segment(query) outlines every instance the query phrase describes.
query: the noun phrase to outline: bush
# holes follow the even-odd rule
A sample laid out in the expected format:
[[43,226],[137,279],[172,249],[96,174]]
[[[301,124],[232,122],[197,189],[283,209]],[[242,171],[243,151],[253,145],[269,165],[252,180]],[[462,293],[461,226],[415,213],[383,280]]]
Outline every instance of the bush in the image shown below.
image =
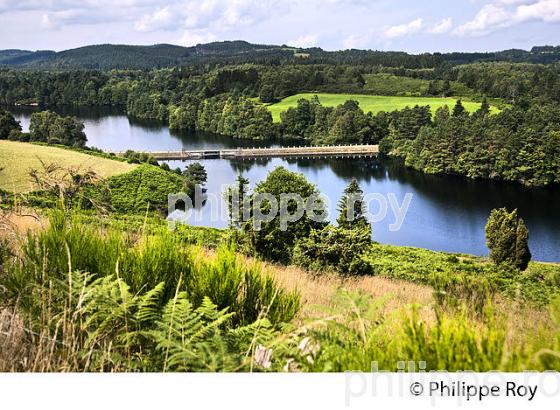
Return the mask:
[[321,230],[313,230],[308,238],[304,238],[297,243],[293,253],[293,262],[308,269],[318,272],[326,270],[334,270],[342,274],[353,275],[358,275],[371,274],[372,270],[371,265],[362,258],[366,252],[370,249],[372,243],[371,236],[371,231],[369,225],[363,228],[346,229],[337,227],[329,226]]
[[524,223],[523,219],[518,216],[517,210],[514,210],[510,213],[504,208],[492,210],[485,229],[487,245],[490,251],[490,259],[497,264],[510,263],[521,270],[526,270],[531,259],[531,254],[528,245],[528,231]]
[[[132,150],[128,150],[124,153],[123,157],[127,159],[129,161],[128,162],[141,164],[144,163],[157,166],[158,164],[157,160],[155,158],[148,154],[143,152],[137,152]],[[168,165],[166,170],[168,170]]]
[[167,209],[168,203],[168,195],[185,192],[185,181],[182,177],[154,166],[146,164],[142,164],[133,170],[127,173],[114,176],[109,179],[109,184],[111,192],[111,202],[114,209],[120,212],[145,212],[148,207],[162,211]]

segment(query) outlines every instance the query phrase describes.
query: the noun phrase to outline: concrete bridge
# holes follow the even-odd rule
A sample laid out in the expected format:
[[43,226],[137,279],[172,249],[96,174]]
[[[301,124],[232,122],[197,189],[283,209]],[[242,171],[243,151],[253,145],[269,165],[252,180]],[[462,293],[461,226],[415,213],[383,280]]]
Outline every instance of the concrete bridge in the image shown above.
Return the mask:
[[[206,159],[249,159],[278,157],[285,158],[325,158],[329,157],[334,158],[371,157],[378,155],[379,151],[378,145],[341,145],[337,146],[313,146],[291,147],[255,148],[216,149],[198,150],[160,151],[145,152],[153,157],[157,160],[183,160]],[[113,152],[117,155],[122,156],[125,152]]]

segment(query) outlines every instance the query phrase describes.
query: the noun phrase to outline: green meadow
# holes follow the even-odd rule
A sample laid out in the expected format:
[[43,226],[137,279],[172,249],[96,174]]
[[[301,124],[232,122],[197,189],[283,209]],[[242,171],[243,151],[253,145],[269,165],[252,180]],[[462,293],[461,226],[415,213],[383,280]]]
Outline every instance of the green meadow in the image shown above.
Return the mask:
[[[420,97],[388,96],[374,95],[350,94],[310,93],[301,93],[287,97],[276,103],[269,105],[268,108],[272,114],[273,119],[276,123],[280,121],[280,113],[291,107],[295,107],[298,100],[303,98],[310,99],[315,95],[317,95],[322,105],[326,106],[335,107],[343,103],[348,100],[357,100],[363,111],[375,114],[381,111],[387,112],[404,109],[405,107],[424,106],[429,105],[433,112],[443,106],[447,106],[451,109],[455,104],[458,98]],[[465,108],[470,112],[474,112],[480,107],[480,103],[466,101],[462,101]],[[496,112],[500,111],[496,107],[492,107],[492,112]]]

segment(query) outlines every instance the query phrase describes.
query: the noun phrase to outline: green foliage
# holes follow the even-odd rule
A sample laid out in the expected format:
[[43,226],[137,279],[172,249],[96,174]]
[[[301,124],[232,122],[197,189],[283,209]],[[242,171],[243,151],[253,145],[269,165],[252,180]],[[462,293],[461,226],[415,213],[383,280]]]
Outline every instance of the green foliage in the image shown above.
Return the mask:
[[[442,370],[451,371],[467,370],[476,371],[507,370],[520,367],[518,352],[507,352],[505,334],[496,324],[497,319],[491,313],[487,313],[481,321],[477,322],[458,311],[441,314],[433,324],[419,318],[416,309],[408,309],[392,318],[387,317],[380,312],[385,300],[372,301],[366,295],[343,292],[339,294],[336,309],[338,320],[325,322],[323,327],[314,328],[308,335],[307,346],[316,346],[315,349],[307,348],[310,353],[306,355],[301,354],[293,356],[299,367],[305,370],[314,372],[367,371],[374,369],[382,371],[397,371],[399,362],[415,362],[416,366],[421,362],[425,363],[426,371]],[[419,371],[417,367],[410,371]]]
[[506,263],[510,263],[521,270],[526,270],[531,258],[531,254],[528,245],[528,231],[524,223],[523,219],[518,216],[517,210],[513,210],[510,214],[506,208],[492,210],[485,228],[487,245],[490,251],[490,259],[497,264]]
[[557,104],[536,104],[530,106],[518,105],[494,115],[486,115],[481,111],[469,116],[464,112],[457,115],[449,115],[443,110],[438,110],[432,124],[428,123],[405,136],[400,129],[382,140],[381,148],[384,152],[392,156],[403,158],[407,166],[432,174],[446,173],[463,175],[469,178],[486,178],[516,181],[528,186],[548,186],[560,183],[560,165],[558,161],[560,150],[560,112]]
[[268,139],[273,138],[276,134],[276,127],[274,126],[270,112],[262,105],[244,97],[238,97],[234,95],[229,96],[225,95],[207,99],[198,107],[196,127],[200,130],[242,139]]
[[156,165],[157,167],[158,163],[157,160],[150,155],[144,152],[137,152],[132,150],[128,150],[124,153],[123,157],[127,159],[129,161],[128,162],[141,164],[142,163],[146,163],[152,165]]
[[[282,194],[298,194],[305,202],[310,198],[315,198],[316,209],[315,214],[324,220],[326,216],[324,204],[319,198],[316,186],[308,182],[306,178],[301,174],[291,172],[282,167],[278,167],[269,173],[266,179],[257,185],[251,197],[251,218],[243,226],[253,251],[258,255],[272,261],[289,262],[291,254],[297,240],[302,240],[309,236],[312,230],[321,228],[326,224],[310,219],[307,212],[296,221],[287,223],[286,229],[282,229],[279,212],[271,221],[260,221],[255,218],[256,211],[268,216],[272,206],[271,202],[266,199],[257,204],[255,202],[255,195],[262,194],[269,194],[273,196],[279,206]],[[289,199],[286,209],[288,214],[294,215],[296,211],[296,202]]]
[[194,185],[204,185],[207,181],[207,173],[203,165],[199,162],[195,162],[185,167],[187,168],[183,171],[183,175]]
[[375,275],[428,285],[434,287],[436,299],[444,305],[456,305],[458,300],[469,300],[478,311],[497,292],[513,300],[534,303],[540,306],[546,306],[560,291],[557,281],[560,277],[560,266],[530,262],[528,269],[524,272],[507,265],[497,266],[482,259],[466,255],[453,255],[421,249],[378,244],[373,244],[370,251],[362,257],[369,263]]
[[[266,319],[259,319],[247,326],[235,326],[231,320],[235,315],[226,308],[221,310],[206,297],[197,308],[191,303],[186,292],[177,291],[173,297],[162,305],[164,283],[135,294],[123,279],[111,275],[93,280],[90,275],[75,271],[68,273],[66,279],[56,283],[48,289],[40,286],[33,288],[45,304],[38,316],[33,316],[30,325],[49,334],[48,341],[55,341],[49,348],[51,360],[61,357],[65,358],[75,370],[92,371],[228,371],[248,370],[252,367],[251,342],[256,339],[269,341],[275,334]],[[50,298],[45,297],[47,290],[51,292]]]
[[550,341],[551,346],[548,348],[543,348],[539,350],[535,356],[536,362],[542,366],[542,369],[556,369],[560,368],[560,296],[551,301],[549,308],[550,314],[550,321],[553,325],[556,334],[554,339]]
[[72,117],[63,117],[51,111],[42,111],[31,115],[30,123],[29,127],[30,131],[30,136],[32,141],[46,142],[50,144],[57,144],[80,147],[85,146],[87,138],[84,132],[84,123]]
[[408,96],[433,95],[437,95],[437,93],[433,94],[428,93],[428,89],[430,82],[422,79],[399,76],[385,73],[378,73],[365,76],[366,83],[364,88],[368,93],[378,95]]
[[57,210],[50,219],[49,228],[34,235],[30,233],[23,248],[23,259],[6,278],[7,288],[30,309],[36,307],[34,296],[24,291],[31,285],[47,286],[50,281],[62,280],[69,270],[77,270],[101,277],[116,275],[124,280],[134,293],[160,286],[164,302],[172,298],[177,289],[187,292],[190,301],[199,306],[207,296],[221,309],[230,308],[237,313],[232,322],[247,324],[253,322],[262,315],[275,324],[292,320],[299,307],[299,293],[285,291],[258,265],[248,265],[236,255],[234,250],[224,245],[218,249],[216,258],[205,258],[200,248],[187,246],[183,232],[171,233],[164,227],[154,230],[149,236],[141,232],[141,240],[136,240],[115,228],[102,231],[83,224],[76,218],[69,220]]
[[456,117],[460,117],[466,115],[467,113],[465,109],[462,104],[461,100],[457,100],[452,112],[452,116]]
[[405,357],[416,362],[425,361],[427,366],[427,371],[438,369],[445,369],[451,372],[467,369],[471,371],[481,372],[507,368],[507,361],[513,359],[507,355],[505,334],[493,322],[495,318],[489,317],[483,327],[471,322],[466,316],[460,315],[444,315],[438,318],[435,326],[428,326],[413,315],[404,328],[405,337],[401,341],[403,345],[399,347]]
[[123,212],[145,212],[147,209],[166,210],[168,205],[168,195],[180,193],[185,191],[185,180],[176,174],[148,164],[144,164],[137,167],[133,170],[127,173],[111,177],[109,180],[109,184],[111,192],[111,204],[116,211]]
[[11,134],[14,135],[13,132],[17,133],[21,131],[21,126],[19,122],[15,120],[12,114],[6,110],[0,109],[0,139],[7,139]]
[[[505,290],[505,282],[522,283],[519,271],[501,270],[476,258],[373,244],[371,254],[363,257],[374,266],[387,266],[382,275],[403,278],[405,272],[420,281],[441,281],[440,291],[452,293],[464,288],[453,305],[450,298],[436,312],[435,318],[420,316],[417,308],[405,307],[399,311],[387,312],[384,306],[391,295],[375,302],[367,295],[340,291],[320,319],[309,319],[299,329],[285,324],[293,319],[299,303],[298,295],[282,290],[259,266],[239,258],[231,248],[221,246],[214,256],[197,247],[188,246],[184,233],[163,231],[162,223],[148,218],[139,227],[140,217],[125,216],[98,229],[91,223],[82,223],[78,217],[54,212],[45,230],[29,234],[19,257],[4,262],[0,283],[4,304],[17,303],[25,328],[29,330],[30,343],[49,354],[40,365],[43,370],[106,371],[249,371],[257,370],[326,371],[371,370],[373,361],[380,370],[396,371],[398,362],[425,362],[427,370],[519,371],[529,369],[558,369],[560,348],[558,312],[558,300],[550,304],[551,328],[546,339],[534,334],[523,335],[521,340],[508,338],[505,318],[485,305],[474,316],[472,302],[484,292],[485,282],[464,284],[463,280],[486,278]],[[525,274],[527,280],[541,283],[540,293],[546,292],[545,281],[557,289],[558,266],[532,264]],[[439,278],[422,277],[421,271],[441,274]],[[125,234],[116,227],[125,226],[131,230]],[[522,291],[515,296],[520,300],[526,294]],[[459,299],[470,292],[472,299]]]
[[483,314],[489,303],[491,302],[496,291],[496,284],[486,277],[474,275],[450,274],[442,272],[434,272],[429,280],[430,284],[434,289],[434,297],[439,306],[446,307],[457,307],[467,303],[471,311],[477,314]]
[[349,185],[345,189],[342,197],[338,205],[339,215],[337,219],[337,223],[339,227],[347,229],[364,228],[371,231],[371,226],[365,215],[367,211],[364,201],[363,192],[359,186],[357,181],[354,177]]
[[372,273],[371,265],[363,260],[363,256],[370,250],[372,242],[371,237],[371,227],[367,226],[357,226],[351,229],[336,227],[330,225],[321,230],[312,230],[309,236],[298,241],[293,252],[293,262],[310,270],[323,273],[324,271],[333,270],[343,275],[363,275]]
[[334,227],[330,225],[321,230],[312,230],[309,237],[300,239],[297,243],[292,256],[294,263],[314,271],[334,270],[344,275],[359,275],[371,273],[371,266],[361,258],[369,251],[372,244],[371,233],[371,226],[365,216],[365,205],[363,201],[363,192],[354,178],[344,191],[343,196],[339,202],[339,216],[337,220],[338,226]]
[[247,196],[249,189],[249,180],[240,174],[236,177],[236,184],[227,188],[223,194],[224,200],[226,201],[228,208],[228,214],[230,222],[230,227],[233,228],[239,229],[244,221],[244,217],[243,212],[245,204],[247,204]]

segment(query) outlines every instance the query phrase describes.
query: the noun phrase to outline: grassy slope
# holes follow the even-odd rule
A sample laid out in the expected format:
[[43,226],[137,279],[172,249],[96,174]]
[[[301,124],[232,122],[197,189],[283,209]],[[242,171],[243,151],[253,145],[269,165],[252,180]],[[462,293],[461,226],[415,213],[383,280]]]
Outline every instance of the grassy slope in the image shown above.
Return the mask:
[[[532,305],[545,306],[552,297],[560,296],[560,264],[556,263],[531,262],[527,271],[516,274],[508,274],[504,278],[502,272],[486,258],[465,254],[455,254],[411,247],[398,246],[375,243],[364,258],[372,265],[375,276],[357,278],[358,282],[366,282],[364,290],[370,289],[372,283],[381,277],[410,285],[410,300],[414,299],[414,293],[421,290],[413,286],[431,287],[434,273],[458,277],[485,277],[492,281],[501,295],[511,300],[530,301]],[[87,223],[106,226],[117,226],[122,229],[138,231],[151,227],[161,227],[168,222],[157,217],[151,217],[146,220],[142,214],[116,214],[110,218],[102,219],[92,215]],[[228,230],[201,227],[181,226],[181,232],[191,243],[198,243],[206,247],[211,247],[230,240]],[[280,269],[283,280],[291,287],[298,287],[305,293],[314,292],[314,285],[302,277],[300,284],[293,272],[303,272],[304,270],[293,266],[285,267],[273,265]],[[326,282],[334,288],[338,286],[331,276],[327,274]],[[309,286],[309,290],[303,289]]]
[[[279,121],[281,112],[297,105],[297,101],[302,98],[310,99],[317,94],[322,105],[333,107],[342,104],[348,100],[355,100],[359,102],[361,108],[366,112],[376,113],[382,111],[388,112],[418,105],[422,106],[429,105],[434,112],[437,108],[447,105],[452,109],[456,102],[456,98],[418,97],[404,97],[354,94],[303,93],[285,98],[279,102],[268,106],[275,122]],[[463,105],[469,112],[473,112],[479,108],[480,104],[478,103],[463,101]],[[497,112],[496,108],[492,107],[493,112]]]
[[104,178],[129,171],[135,167],[135,165],[94,156],[61,148],[37,145],[26,143],[7,141],[0,141],[0,168],[4,168],[0,173],[0,189],[12,192],[28,192],[33,189],[29,176],[29,169],[40,168],[40,160],[47,164],[54,163],[66,167],[78,167],[85,170],[91,168]]
[[[406,323],[410,323],[411,303],[415,305],[415,310],[422,325],[433,329],[436,323],[436,304],[431,288],[421,283],[415,275],[423,276],[437,270],[450,268],[460,274],[469,265],[488,265],[487,260],[466,255],[454,255],[411,248],[375,244],[370,258],[375,261],[378,268],[387,267],[378,271],[379,276],[372,276],[345,278],[327,273],[318,276],[296,267],[264,263],[261,268],[273,276],[283,288],[289,290],[298,289],[301,293],[302,307],[294,322],[296,326],[318,323],[317,318],[335,315],[354,329],[356,322],[353,315],[345,319],[348,308],[338,296],[341,289],[368,295],[376,300],[367,312],[362,312],[368,330],[365,351],[360,347],[361,338],[346,340],[347,345],[342,344],[331,354],[340,358],[339,367],[313,367],[312,371],[340,371],[364,367],[367,371],[369,360],[379,360],[373,347],[388,340],[406,344],[410,335],[401,331],[403,324],[402,319],[406,316]],[[501,345],[501,339],[496,339],[496,334],[504,332],[506,351],[520,351],[521,347],[526,346],[530,355],[555,337],[557,330],[551,322],[547,309],[526,303],[520,298],[498,298],[492,306],[498,320],[493,325],[490,340]],[[482,356],[493,358],[502,353],[493,346],[482,346],[482,350],[489,349],[486,354],[478,355],[474,352],[474,362],[463,362],[459,346],[472,335],[463,331],[480,331],[480,337],[469,341],[483,344],[490,325],[483,319],[477,316],[469,317],[455,313],[438,332],[432,333],[416,353],[422,356],[428,349],[433,355],[427,359],[431,368],[448,369],[449,363],[462,370],[469,369],[471,365],[483,367]],[[153,234],[165,225],[165,221],[160,218],[137,215],[118,215],[106,219],[91,213],[85,213],[83,222],[87,224],[128,229],[129,233]],[[216,259],[216,252],[208,247],[208,235],[213,237],[212,243],[217,244],[227,238],[228,231],[185,226],[177,232],[191,243],[201,243],[203,252],[198,255],[204,259]],[[0,355],[0,369],[12,370],[14,362],[7,339]],[[330,349],[335,349],[339,341],[334,333],[330,333],[320,342],[330,348],[324,351],[328,362]],[[560,273],[560,266],[534,263],[526,274],[530,276],[540,269],[550,269]],[[494,367],[510,371],[522,371],[528,357],[521,357],[523,361],[511,367]],[[247,266],[254,270],[254,259],[246,258]],[[21,342],[14,336],[12,346],[20,346]],[[530,363],[528,369],[540,369],[537,364]],[[465,328],[461,327],[467,318],[470,324]],[[400,270],[408,275],[397,274],[396,270]],[[353,355],[359,359],[356,363],[352,359]],[[6,320],[11,323],[9,314]],[[437,356],[441,361],[434,362]],[[24,226],[14,224],[15,228]],[[3,233],[0,229],[0,240]]]

